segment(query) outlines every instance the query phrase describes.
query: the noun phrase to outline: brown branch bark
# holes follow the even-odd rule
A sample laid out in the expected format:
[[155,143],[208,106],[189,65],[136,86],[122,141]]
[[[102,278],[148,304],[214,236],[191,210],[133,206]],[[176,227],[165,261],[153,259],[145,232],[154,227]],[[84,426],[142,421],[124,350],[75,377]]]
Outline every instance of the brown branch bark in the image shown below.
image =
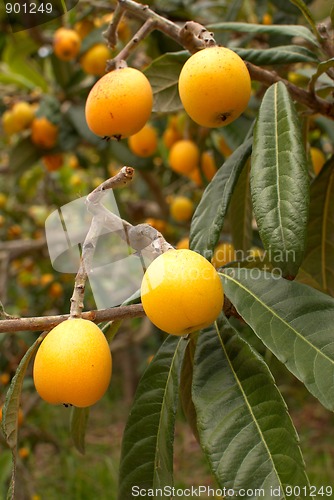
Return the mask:
[[[13,333],[23,331],[48,331],[60,323],[70,318],[69,314],[64,315],[48,316],[24,318],[15,318],[0,321],[0,333]],[[81,317],[97,323],[108,321],[120,320],[128,318],[134,318],[146,316],[141,304],[136,305],[122,306],[115,308],[111,308],[100,310],[95,310],[84,312],[82,313]]]
[[[213,33],[209,32],[205,27],[193,21],[186,22],[182,27],[159,15],[150,9],[147,5],[139,4],[131,0],[119,0],[117,9],[123,13],[128,12],[136,17],[145,21],[149,21],[149,29],[146,28],[138,32],[129,43],[114,60],[108,61],[108,69],[113,69],[118,60],[121,53],[123,60],[130,54],[138,43],[142,40],[154,29],[161,31],[174,40],[191,53],[194,53],[203,48],[216,44]],[[287,80],[281,77],[274,71],[270,71],[257,66],[245,61],[250,73],[252,79],[259,81],[269,86],[278,81],[282,81],[287,87],[293,99],[306,106],[313,113],[318,113],[328,117],[334,120],[334,106],[329,102],[319,97],[313,92],[305,90],[291,83]],[[322,45],[325,52],[329,55],[334,54],[334,45],[331,38],[325,28],[320,25],[318,28],[322,39]],[[118,21],[116,16],[115,25],[111,24],[105,35],[107,39],[111,44],[114,39]]]
[[319,97],[313,93],[305,90],[293,84],[287,80],[279,76],[275,71],[271,71],[264,69],[249,62],[245,61],[247,67],[249,71],[252,80],[260,81],[266,85],[269,86],[281,80],[285,84],[294,100],[306,106],[315,113],[319,113],[332,119],[334,119],[334,106],[329,102]]
[[[98,239],[104,225],[105,213],[113,215],[100,204],[107,190],[123,186],[132,180],[134,173],[134,169],[130,167],[124,166],[116,175],[107,180],[102,183],[88,195],[86,201],[88,210],[91,207],[105,209],[94,216],[90,228],[83,244],[83,249],[78,272],[75,279],[75,283],[72,296],[70,300],[71,304],[70,311],[70,317],[73,318],[81,317],[82,311],[84,307],[84,299],[85,287],[89,272],[91,271],[91,266]],[[118,220],[120,219],[114,215]]]

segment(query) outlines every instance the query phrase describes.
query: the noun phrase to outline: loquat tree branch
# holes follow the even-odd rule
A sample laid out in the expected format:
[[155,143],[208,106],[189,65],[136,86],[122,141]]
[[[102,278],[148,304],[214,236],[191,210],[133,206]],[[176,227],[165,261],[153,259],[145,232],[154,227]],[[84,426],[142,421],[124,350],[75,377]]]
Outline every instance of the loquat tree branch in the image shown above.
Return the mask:
[[[114,69],[120,59],[124,60],[133,52],[140,42],[152,31],[156,29],[164,33],[174,40],[191,53],[195,52],[206,47],[216,45],[214,34],[210,32],[203,26],[193,21],[186,22],[182,27],[175,23],[154,12],[146,5],[140,4],[132,0],[118,0],[118,4],[115,10],[114,18],[104,35],[110,45],[114,46],[117,37],[116,33],[118,24],[123,14],[128,12],[145,22],[141,29],[137,32],[129,43],[120,52],[115,58],[108,61],[107,66],[108,71]],[[293,84],[287,80],[279,76],[276,72],[259,67],[247,61],[245,61],[252,79],[263,83],[268,86],[281,80],[287,87],[293,99],[305,106],[313,113],[318,113],[328,117],[334,120],[334,107],[332,103],[325,100],[316,95],[312,90],[305,90]],[[332,58],[334,54],[334,47],[333,38],[326,25],[319,25],[318,30],[324,52]]]
[[[60,323],[70,318],[70,314],[60,315],[36,317],[4,319],[0,321],[0,333],[14,333],[24,331],[48,331]],[[133,304],[135,305],[121,306],[115,308],[111,308],[82,312],[81,317],[97,323],[108,321],[136,318],[145,316],[145,314],[141,304]]]
[[306,106],[314,113],[319,113],[332,119],[334,119],[334,108],[333,104],[319,97],[313,92],[307,91],[281,77],[274,71],[266,70],[247,61],[245,62],[252,80],[260,81],[266,85],[269,86],[281,80],[286,86],[289,91],[292,98],[296,101]]

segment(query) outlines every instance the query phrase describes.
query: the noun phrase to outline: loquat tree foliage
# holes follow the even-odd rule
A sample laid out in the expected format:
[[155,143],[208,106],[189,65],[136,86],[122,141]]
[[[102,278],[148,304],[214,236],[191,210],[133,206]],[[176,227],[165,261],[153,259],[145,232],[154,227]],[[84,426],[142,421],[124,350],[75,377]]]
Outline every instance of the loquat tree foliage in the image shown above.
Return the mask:
[[[87,196],[87,207],[95,213],[82,247],[81,263],[76,276],[45,294],[61,277],[44,278],[47,258],[44,253],[37,268],[14,274],[19,284],[7,293],[13,301],[21,293],[25,300],[12,310],[5,296],[0,325],[1,337],[12,332],[44,332],[26,349],[8,389],[1,417],[4,436],[13,453],[13,472],[8,496],[15,499],[15,472],[18,441],[17,418],[24,378],[47,332],[66,318],[53,314],[52,303],[65,296],[70,318],[83,317],[100,325],[110,344],[123,319],[145,316],[139,290],[120,305],[95,311],[90,296],[84,298],[87,270],[103,227],[114,227],[114,217],[101,205],[105,190],[116,188],[127,244],[138,252],[151,244],[151,255],[168,253],[180,240],[189,241],[189,249],[214,262],[224,293],[224,304],[214,322],[200,330],[169,332],[141,377],[124,430],[119,471],[118,499],[131,500],[134,486],[158,499],[156,490],[173,487],[173,447],[176,416],[179,405],[203,451],[218,489],[226,499],[244,491],[243,499],[272,498],[274,489],[280,498],[332,497],[332,488],[310,485],[299,439],[285,401],[277,385],[268,359],[273,356],[331,413],[334,409],[334,242],[334,163],[333,156],[334,8],[320,21],[315,19],[311,1],[298,0],[190,2],[121,0],[97,5],[84,1],[62,17],[31,30],[11,34],[5,19],[0,39],[1,58],[2,164],[0,208],[0,233],[7,241],[0,245],[0,251],[20,254],[18,248],[26,239],[26,250],[45,247],[43,227],[49,213],[80,196]],[[192,280],[174,307],[176,316],[188,318],[194,300],[193,316],[200,317],[211,296],[204,286],[199,300]],[[180,292],[175,273],[157,298],[150,296],[149,308],[169,327],[163,304]],[[89,406],[72,408],[71,431],[76,448],[83,453]],[[153,147],[140,145],[139,133],[147,123],[153,130]],[[108,101],[114,97],[113,82],[119,82],[115,116],[109,121]],[[96,45],[102,60],[86,57]],[[209,171],[200,160],[205,152],[210,160]],[[188,205],[178,213],[177,203],[181,198]],[[229,248],[225,256],[217,256],[216,248]],[[179,151],[178,159],[170,161],[170,151]],[[192,157],[182,151],[184,144],[191,147]],[[15,192],[16,202],[9,203],[9,192]],[[130,147],[130,137],[136,135],[136,147]],[[322,165],[314,163],[316,149]],[[96,109],[88,106],[98,96]],[[107,75],[101,75],[100,67],[105,66]],[[30,286],[37,290],[32,300]],[[143,84],[145,96],[137,88]],[[206,318],[213,316],[209,306]],[[100,50],[102,42],[108,50]]]

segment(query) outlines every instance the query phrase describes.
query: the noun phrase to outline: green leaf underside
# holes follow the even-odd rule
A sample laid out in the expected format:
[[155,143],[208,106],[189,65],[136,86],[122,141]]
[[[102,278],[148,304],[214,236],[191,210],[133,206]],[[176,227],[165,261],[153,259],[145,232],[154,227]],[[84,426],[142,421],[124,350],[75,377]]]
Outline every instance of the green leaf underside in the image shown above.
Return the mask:
[[334,297],[334,157],[324,166],[320,174],[316,177],[311,186],[311,193],[310,214],[308,226],[308,241],[304,259],[299,272],[297,276],[297,280],[318,288]]
[[264,34],[296,37],[300,37],[311,43],[313,45],[319,45],[316,38],[309,29],[303,26],[295,25],[268,25],[237,22],[224,22],[222,23],[215,23],[206,27],[210,30],[214,31],[215,35],[225,31],[232,31],[245,33]]
[[316,71],[312,76],[309,83],[309,88],[310,92],[315,90],[316,81],[331,68],[334,66],[334,58],[329,59],[329,60],[321,62],[318,66]]
[[232,196],[229,209],[229,220],[231,224],[231,229],[232,241],[235,249],[245,252],[251,247],[252,241],[252,205],[250,191],[250,186],[249,182],[250,178],[250,163],[249,161],[243,170],[242,170]]
[[23,383],[26,371],[31,360],[35,353],[36,353],[43,336],[39,336],[26,352],[21,360],[7,392],[5,401],[3,407],[1,424],[5,439],[12,452],[12,470],[11,479],[7,495],[7,499],[15,499],[16,460],[18,429],[18,414]]
[[[284,401],[265,362],[238,334],[225,317],[217,324],[217,331],[207,330],[199,336],[194,365],[193,398],[198,418],[198,428],[202,446],[220,487],[233,488],[236,493],[241,488],[253,490],[253,494],[242,497],[249,500],[261,497],[269,500],[271,488],[281,488],[280,499],[287,498],[283,491],[284,486],[289,485],[307,486],[308,482],[304,469],[304,464],[298,444],[298,437],[291,421]],[[265,495],[256,494],[255,490],[260,488],[265,490]]]
[[9,163],[12,170],[18,173],[21,173],[25,171],[31,166],[38,161],[43,154],[43,151],[41,150],[32,143],[29,137],[23,139],[16,143],[14,147],[11,148],[9,159]]
[[119,500],[129,500],[133,498],[132,489],[134,485],[147,489],[152,488],[160,488],[173,485],[173,449],[175,414],[177,409],[178,399],[179,380],[182,362],[187,343],[184,338],[169,336],[163,344],[145,372],[139,384],[126,426],[123,437],[122,450],[120,466]]
[[295,276],[302,260],[306,242],[306,232],[308,216],[309,194],[309,183],[306,154],[303,144],[301,130],[297,113],[287,90],[283,82],[278,82],[268,89],[263,99],[254,131],[254,140],[251,171],[251,189],[254,213],[262,241],[266,250],[270,251],[272,258],[285,275]]
[[150,82],[153,92],[154,97],[153,112],[174,112],[183,108],[179,97],[178,88],[178,81],[180,72],[189,55],[188,51],[181,51],[174,53],[167,53],[154,60],[152,63],[144,72]]
[[319,60],[313,52],[306,48],[294,45],[288,45],[284,46],[279,46],[266,49],[234,48],[233,49],[241,58],[254,64],[262,66],[265,65],[275,65],[302,62],[318,62]]
[[255,277],[252,270],[244,269],[225,269],[222,278],[225,292],[236,308],[239,313],[252,328],[256,334],[273,353],[306,387],[327,409],[334,410],[334,347],[333,336],[334,314],[334,299],[306,285],[291,281],[257,270]]
[[179,389],[180,393],[180,398],[182,409],[187,421],[191,428],[194,435],[199,443],[199,438],[197,426],[197,422],[196,411],[193,402],[191,393],[192,389],[193,371],[194,358],[196,347],[197,339],[192,336],[187,346],[184,356],[181,372],[180,385]]
[[224,163],[205,190],[198,206],[197,207],[192,219],[190,233],[191,249],[200,253],[209,259],[212,257],[213,250],[217,243],[223,226],[226,214],[232,194],[241,172],[251,153],[252,147],[252,139],[248,139],[233,152],[233,153]]
[[290,2],[296,6],[302,13],[312,29],[313,33],[317,34],[317,29],[316,25],[315,20],[310,10],[306,4],[303,0],[290,0]]
[[39,337],[26,352],[21,360],[14,376],[8,389],[3,409],[2,420],[2,429],[3,429],[7,444],[13,449],[16,445],[17,441],[17,418],[18,412],[23,381],[29,363],[35,353],[36,353],[41,341],[42,337]]
[[73,440],[74,445],[79,452],[83,454],[85,453],[85,437],[86,431],[89,415],[89,407],[81,408],[73,407],[71,414],[70,426],[71,436]]

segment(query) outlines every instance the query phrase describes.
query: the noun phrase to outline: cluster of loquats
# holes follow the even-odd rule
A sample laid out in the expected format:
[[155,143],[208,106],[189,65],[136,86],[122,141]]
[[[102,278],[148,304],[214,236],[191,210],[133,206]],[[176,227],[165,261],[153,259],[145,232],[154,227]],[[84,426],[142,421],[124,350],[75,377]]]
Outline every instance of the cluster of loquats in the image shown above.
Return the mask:
[[[159,134],[155,127],[149,123],[153,104],[153,94],[149,79],[138,69],[122,65],[105,74],[105,63],[112,53],[104,44],[95,44],[80,56],[81,42],[94,27],[91,23],[81,23],[70,29],[60,28],[54,35],[54,53],[61,60],[70,61],[78,57],[83,71],[98,78],[88,94],[85,105],[85,116],[88,127],[96,135],[107,140],[113,138],[118,141],[127,137],[129,150],[140,158],[149,158],[157,153],[159,146]],[[145,313],[156,327],[172,335],[185,335],[202,329],[213,323],[222,311],[225,296],[217,268],[234,259],[233,245],[218,246],[211,262],[189,248],[189,237],[185,236],[174,250],[168,250],[153,261],[146,270],[141,285],[141,298]],[[44,339],[36,355],[33,372],[35,386],[41,397],[50,403],[87,407],[98,401],[106,391],[110,381],[112,364],[109,346],[101,330],[93,322],[83,319],[70,319],[56,326]],[[198,126],[210,128],[225,126],[240,116],[247,106],[251,89],[249,73],[245,64],[239,56],[231,50],[223,47],[209,47],[201,50],[190,57],[182,68],[178,84],[180,99],[187,114]],[[198,187],[211,180],[217,171],[214,155],[209,149],[200,149],[194,139],[185,138],[177,117],[173,116],[163,134],[162,141],[168,151],[168,163],[172,171],[191,180]],[[169,205],[170,216],[176,223],[189,223],[196,207],[190,197],[180,194],[171,197]],[[58,131],[42,117],[32,128],[32,140],[41,147],[50,149],[55,143]],[[62,159],[45,156],[44,162],[49,170],[57,169]],[[161,231],[166,229],[166,221],[150,218],[150,223]],[[40,137],[40,129],[48,132],[48,138]]]

